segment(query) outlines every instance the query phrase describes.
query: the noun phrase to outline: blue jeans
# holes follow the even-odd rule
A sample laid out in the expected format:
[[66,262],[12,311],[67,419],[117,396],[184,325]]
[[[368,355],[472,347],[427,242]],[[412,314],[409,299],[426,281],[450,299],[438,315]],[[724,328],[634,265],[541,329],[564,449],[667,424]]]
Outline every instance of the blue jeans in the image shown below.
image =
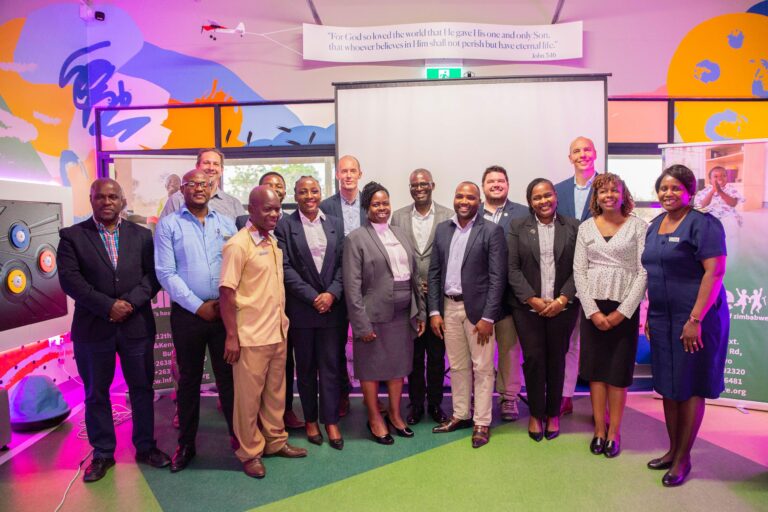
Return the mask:
[[138,453],[155,448],[154,429],[154,393],[153,389],[154,369],[154,337],[128,339],[118,331],[117,336],[98,342],[74,342],[74,353],[78,371],[85,387],[85,421],[89,441],[94,450],[94,458],[113,458],[116,442],[110,395],[110,387],[114,378],[116,355],[120,355],[121,367],[129,390],[133,422],[132,441]]

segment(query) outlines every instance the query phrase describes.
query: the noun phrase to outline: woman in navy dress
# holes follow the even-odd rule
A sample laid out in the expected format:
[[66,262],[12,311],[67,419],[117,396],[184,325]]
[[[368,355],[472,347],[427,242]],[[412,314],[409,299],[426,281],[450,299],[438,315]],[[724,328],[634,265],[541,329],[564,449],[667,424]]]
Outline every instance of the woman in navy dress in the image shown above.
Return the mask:
[[666,211],[651,222],[647,233],[642,262],[647,271],[649,303],[646,330],[650,340],[654,389],[662,395],[670,448],[664,455],[648,462],[649,469],[668,469],[662,480],[664,486],[682,485],[691,468],[690,453],[703,418],[706,398],[717,398],[724,389],[724,369],[729,333],[729,316],[725,292],[722,283],[726,265],[725,235],[720,221],[711,215],[692,209],[692,200],[696,190],[696,178],[691,170],[681,165],[673,165],[662,172],[655,185],[660,203]]

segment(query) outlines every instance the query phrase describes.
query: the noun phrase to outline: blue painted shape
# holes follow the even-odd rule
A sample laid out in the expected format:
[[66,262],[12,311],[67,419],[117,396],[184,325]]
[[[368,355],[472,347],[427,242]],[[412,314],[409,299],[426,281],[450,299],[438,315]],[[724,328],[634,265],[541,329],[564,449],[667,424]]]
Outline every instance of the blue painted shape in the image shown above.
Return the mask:
[[761,59],[761,63],[762,69],[758,69],[755,74],[755,77],[752,84],[752,94],[757,97],[762,98],[768,98],[768,90],[763,82],[763,78],[768,76],[768,60],[764,59]]
[[[142,49],[129,61],[118,69],[121,73],[143,79],[158,85],[170,93],[171,98],[186,103],[192,103],[198,98],[203,97],[210,93],[213,82],[217,81],[217,89],[224,91],[237,102],[263,101],[262,97],[254,91],[232,71],[218,63],[186,55],[159,47],[145,42]],[[259,115],[258,119],[248,119],[244,116],[242,127],[244,132],[251,131],[253,139],[274,138],[277,134],[277,126],[300,126],[302,121],[286,107],[281,105]],[[173,69],[173,73],[168,73],[167,69]]]
[[748,13],[764,15],[768,16],[768,0],[763,0],[765,1],[759,2],[750,8],[746,12]]
[[731,48],[735,49],[739,49],[742,47],[744,40],[744,33],[737,29],[728,34],[728,43]]
[[79,165],[80,161],[77,155],[73,151],[69,150],[63,150],[60,157],[59,166],[60,178],[63,186],[67,187],[71,186],[66,170],[68,165],[72,164]]
[[279,134],[272,139],[265,139],[251,140],[248,146],[253,147],[276,146],[299,146],[312,145],[335,144],[335,123],[326,128],[308,125],[302,125],[291,128],[286,131],[281,130]]
[[725,137],[717,133],[716,129],[720,124],[725,122],[734,123],[741,123],[749,121],[745,117],[732,110],[728,109],[727,110],[713,114],[707,121],[705,125],[705,133],[711,141],[733,140],[729,137]]
[[694,77],[704,83],[709,83],[717,80],[720,75],[720,66],[716,63],[708,60],[704,60],[697,63],[694,73]]
[[143,36],[131,17],[124,10],[108,5],[99,5],[98,9],[105,12],[106,20],[102,22],[88,22],[86,38],[86,24],[79,16],[79,6],[77,2],[50,5],[31,12],[26,18],[14,54],[15,62],[36,64],[35,68],[21,73],[24,78],[33,83],[57,83],[62,63],[76,50],[89,46],[89,42],[110,40],[111,45],[99,51],[98,57],[107,60],[118,68],[140,50],[143,43]]

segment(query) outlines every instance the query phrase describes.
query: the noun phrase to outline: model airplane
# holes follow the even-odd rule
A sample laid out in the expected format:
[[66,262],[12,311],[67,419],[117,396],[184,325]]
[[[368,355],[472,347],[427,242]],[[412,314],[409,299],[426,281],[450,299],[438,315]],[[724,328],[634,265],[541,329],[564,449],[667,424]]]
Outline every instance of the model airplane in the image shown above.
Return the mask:
[[208,24],[201,26],[201,35],[204,31],[209,33],[209,37],[213,40],[217,40],[217,34],[239,34],[242,38],[246,30],[243,22],[241,22],[234,28],[228,28],[213,21],[209,20]]

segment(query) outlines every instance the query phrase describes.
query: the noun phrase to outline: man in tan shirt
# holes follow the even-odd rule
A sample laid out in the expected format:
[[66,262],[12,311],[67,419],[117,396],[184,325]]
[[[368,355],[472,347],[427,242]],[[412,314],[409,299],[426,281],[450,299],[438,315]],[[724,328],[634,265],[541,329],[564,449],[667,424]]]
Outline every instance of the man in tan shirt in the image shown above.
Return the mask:
[[281,203],[276,193],[268,186],[257,186],[250,193],[248,210],[252,226],[237,233],[224,245],[220,287],[220,310],[227,332],[224,358],[233,368],[235,390],[233,424],[240,446],[236,453],[247,475],[256,478],[265,477],[265,470],[261,457],[270,455],[294,458],[306,456],[307,450],[289,445],[283,419],[285,396],[286,338],[288,328],[288,319],[285,312],[282,253],[270,231],[274,230],[280,215]]

